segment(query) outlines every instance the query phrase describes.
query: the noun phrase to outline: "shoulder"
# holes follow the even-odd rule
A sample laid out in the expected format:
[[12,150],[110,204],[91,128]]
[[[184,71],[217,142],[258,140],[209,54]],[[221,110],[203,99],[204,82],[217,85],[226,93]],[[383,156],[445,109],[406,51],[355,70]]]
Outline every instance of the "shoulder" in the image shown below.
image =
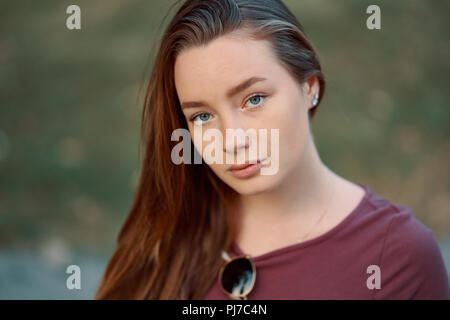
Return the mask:
[[[379,260],[381,273],[381,289],[376,292],[375,296],[380,299],[450,299],[448,276],[445,267],[438,243],[434,237],[431,229],[415,218],[410,208],[406,206],[390,202],[384,199],[391,212],[386,218],[387,226],[383,240],[381,255]],[[379,196],[377,201],[382,201]]]
[[433,235],[432,230],[415,218],[410,208],[396,204],[391,204],[394,210],[389,222],[384,241],[382,256],[382,262],[391,257],[403,258],[403,262],[412,265],[416,265],[417,268],[430,266],[429,260],[434,261],[440,256],[440,250],[436,240]]

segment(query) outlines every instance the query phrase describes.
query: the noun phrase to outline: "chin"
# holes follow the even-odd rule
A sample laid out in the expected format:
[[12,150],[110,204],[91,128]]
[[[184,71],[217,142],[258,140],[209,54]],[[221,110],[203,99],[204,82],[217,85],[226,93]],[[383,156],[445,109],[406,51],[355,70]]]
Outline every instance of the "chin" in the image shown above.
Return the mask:
[[233,177],[228,178],[226,182],[231,188],[241,195],[255,195],[266,192],[273,189],[278,185],[276,175],[272,176],[266,176],[260,175],[256,176],[246,179],[241,179]]

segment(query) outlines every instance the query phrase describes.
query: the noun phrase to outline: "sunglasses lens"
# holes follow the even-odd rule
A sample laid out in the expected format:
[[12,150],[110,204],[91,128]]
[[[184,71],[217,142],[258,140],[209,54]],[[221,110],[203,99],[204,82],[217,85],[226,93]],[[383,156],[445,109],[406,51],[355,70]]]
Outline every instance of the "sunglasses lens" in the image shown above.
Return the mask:
[[222,285],[225,290],[231,294],[236,296],[248,294],[252,287],[254,275],[252,263],[249,259],[245,258],[238,258],[229,262],[225,267],[222,274]]

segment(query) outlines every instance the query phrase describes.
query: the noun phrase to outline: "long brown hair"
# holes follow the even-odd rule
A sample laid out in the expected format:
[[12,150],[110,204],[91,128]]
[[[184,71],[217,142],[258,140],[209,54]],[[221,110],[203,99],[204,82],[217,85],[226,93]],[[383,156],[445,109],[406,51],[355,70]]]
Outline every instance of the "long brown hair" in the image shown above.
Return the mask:
[[[296,18],[280,0],[189,0],[183,2],[170,22],[161,38],[146,93],[142,116],[141,139],[145,152],[140,172],[140,178],[131,209],[117,239],[117,245],[102,277],[95,299],[202,299],[216,279],[218,270],[223,262],[221,251],[230,249],[239,228],[239,214],[235,206],[238,194],[218,178],[205,163],[175,165],[171,160],[171,149],[177,142],[171,142],[171,133],[178,128],[189,128],[180,107],[174,83],[174,63],[178,53],[189,47],[203,45],[220,36],[235,31],[245,31],[250,38],[269,40],[278,61],[302,84],[311,75],[317,76],[320,85],[319,104],[324,94],[325,82],[317,55]],[[310,120],[314,115],[316,107],[310,110]]]

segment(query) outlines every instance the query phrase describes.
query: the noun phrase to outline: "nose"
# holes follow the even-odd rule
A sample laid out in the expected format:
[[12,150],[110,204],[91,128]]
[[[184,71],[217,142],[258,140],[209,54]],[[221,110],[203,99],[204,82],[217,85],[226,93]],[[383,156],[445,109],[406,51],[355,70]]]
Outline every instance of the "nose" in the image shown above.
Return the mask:
[[250,147],[251,140],[247,133],[247,128],[241,124],[244,124],[239,117],[239,115],[233,115],[234,117],[224,121],[224,129],[222,132],[225,142],[223,145],[224,147],[223,152],[231,154],[238,154],[244,151]]
[[224,152],[232,154],[237,154],[244,151],[250,147],[250,139],[243,129],[239,128],[235,128],[237,129],[230,129],[230,131],[224,135],[225,142],[224,147]]

